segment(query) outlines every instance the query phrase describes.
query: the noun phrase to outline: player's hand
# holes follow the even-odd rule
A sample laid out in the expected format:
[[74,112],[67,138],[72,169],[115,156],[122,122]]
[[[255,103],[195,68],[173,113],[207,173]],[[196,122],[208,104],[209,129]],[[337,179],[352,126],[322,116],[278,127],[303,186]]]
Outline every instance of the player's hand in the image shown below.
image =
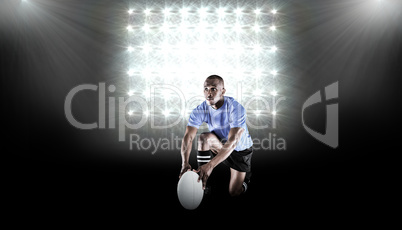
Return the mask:
[[213,166],[208,163],[201,166],[196,170],[193,170],[194,172],[199,173],[199,177],[197,181],[198,183],[201,179],[203,184],[203,188],[205,191],[206,184],[209,177],[213,170]]
[[180,175],[179,173],[179,178],[181,178],[181,177],[185,172],[190,171],[191,171],[192,168],[190,164],[188,162],[187,164],[183,164],[181,170]]

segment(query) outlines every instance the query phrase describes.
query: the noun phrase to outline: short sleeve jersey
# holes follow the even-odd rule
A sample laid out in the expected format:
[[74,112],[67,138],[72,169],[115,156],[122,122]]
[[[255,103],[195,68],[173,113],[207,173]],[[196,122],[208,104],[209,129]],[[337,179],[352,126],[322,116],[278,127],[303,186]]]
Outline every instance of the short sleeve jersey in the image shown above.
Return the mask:
[[237,151],[241,151],[251,147],[253,143],[246,124],[246,112],[243,106],[231,97],[224,96],[224,103],[219,109],[215,109],[208,105],[206,101],[196,107],[192,112],[189,118],[188,126],[194,127],[198,129],[201,124],[206,122],[210,131],[215,133],[220,139],[227,140],[229,132],[231,128],[240,127],[244,129],[244,131],[235,149]]

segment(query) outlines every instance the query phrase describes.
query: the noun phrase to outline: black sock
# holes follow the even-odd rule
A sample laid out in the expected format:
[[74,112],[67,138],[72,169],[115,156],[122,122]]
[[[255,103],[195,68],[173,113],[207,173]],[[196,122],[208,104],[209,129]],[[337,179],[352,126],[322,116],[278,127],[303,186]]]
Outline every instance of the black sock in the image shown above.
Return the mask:
[[210,150],[206,151],[198,151],[197,154],[197,159],[198,167],[199,167],[209,162],[211,158]]
[[[209,150],[207,151],[198,151],[197,154],[197,159],[198,167],[202,166],[202,165],[206,164],[210,161],[212,156],[211,155],[211,151]],[[204,191],[204,194],[209,195],[211,194],[211,187],[209,182],[211,181],[209,180],[208,179],[206,187]]]

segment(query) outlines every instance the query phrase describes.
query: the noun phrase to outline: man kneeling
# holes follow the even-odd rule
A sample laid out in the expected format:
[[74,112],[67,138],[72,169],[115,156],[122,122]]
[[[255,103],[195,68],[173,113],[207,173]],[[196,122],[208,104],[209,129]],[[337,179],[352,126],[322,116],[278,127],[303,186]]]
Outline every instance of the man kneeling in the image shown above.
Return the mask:
[[204,122],[208,124],[209,132],[203,133],[199,136],[198,145],[198,152],[197,156],[198,168],[195,172],[199,173],[198,181],[202,180],[203,186],[205,190],[207,181],[213,170],[218,164],[223,163],[230,167],[231,175],[229,186],[229,192],[231,196],[237,196],[245,192],[251,175],[252,140],[249,134],[246,122],[246,112],[243,106],[231,97],[224,96],[226,91],[223,80],[220,76],[212,75],[207,78],[204,83],[204,95],[206,100],[192,111],[183,139],[181,148],[182,166],[179,178],[184,173],[191,169],[189,162],[189,158],[191,151],[192,143],[199,127]]

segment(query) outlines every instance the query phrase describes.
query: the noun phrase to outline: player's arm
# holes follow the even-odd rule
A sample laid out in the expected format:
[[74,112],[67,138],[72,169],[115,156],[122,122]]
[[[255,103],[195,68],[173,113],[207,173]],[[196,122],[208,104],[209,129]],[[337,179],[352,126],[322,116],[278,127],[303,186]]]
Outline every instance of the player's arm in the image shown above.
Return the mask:
[[186,129],[182,142],[181,149],[182,164],[182,168],[179,177],[180,179],[181,175],[189,170],[191,170],[191,166],[189,163],[189,157],[191,152],[192,146],[193,141],[196,136],[196,134],[198,129],[194,127],[190,126],[187,126]]
[[240,127],[234,127],[236,128],[231,128],[228,135],[228,139],[227,141],[218,152],[216,156],[209,162],[213,168],[214,168],[223,161],[227,158],[229,157],[232,152],[236,147],[244,131],[244,129]]

